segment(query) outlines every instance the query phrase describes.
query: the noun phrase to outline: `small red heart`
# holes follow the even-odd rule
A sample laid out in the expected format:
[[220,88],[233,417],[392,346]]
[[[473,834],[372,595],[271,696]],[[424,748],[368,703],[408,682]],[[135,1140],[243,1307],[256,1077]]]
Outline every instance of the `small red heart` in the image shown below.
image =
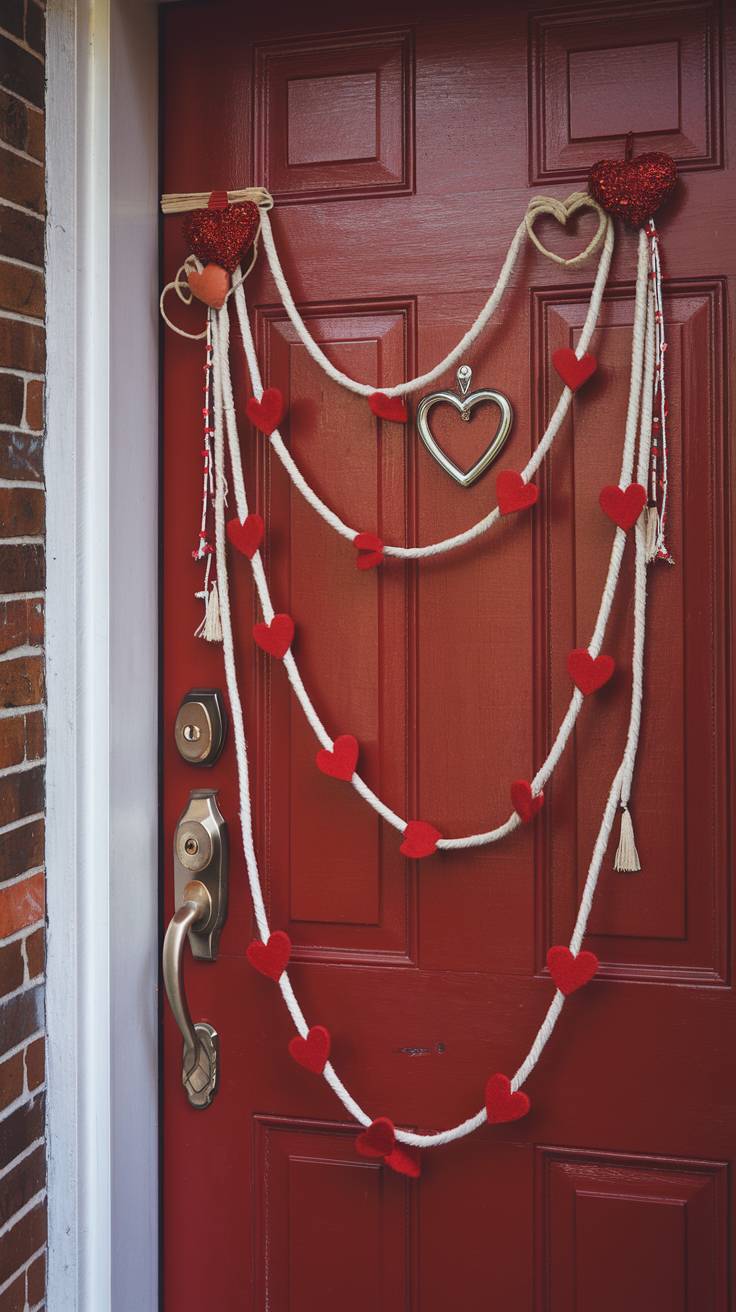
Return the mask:
[[190,248],[204,264],[216,263],[231,274],[239,263],[242,255],[252,244],[260,223],[260,214],[257,205],[248,201],[216,208],[197,209],[187,214],[183,221],[183,232]]
[[419,1178],[421,1173],[421,1165],[419,1152],[415,1147],[401,1146],[397,1144],[393,1149],[384,1159],[386,1165],[396,1172],[414,1179]]
[[400,397],[389,397],[381,392],[374,392],[369,397],[369,404],[373,413],[380,418],[391,422],[404,423],[408,420],[407,407]]
[[395,1130],[393,1124],[388,1118],[378,1117],[356,1138],[355,1144],[357,1151],[362,1155],[368,1157],[387,1157],[395,1147]]
[[279,930],[272,933],[266,944],[259,940],[253,940],[246,949],[246,955],[249,962],[256,970],[275,981],[279,980],[289,961],[291,950],[291,942],[289,936],[284,932]]
[[594,658],[586,648],[572,650],[568,657],[568,671],[573,681],[581,692],[586,695],[595,692],[608,682],[614,672],[615,664],[613,658],[608,655],[602,654]]
[[283,658],[290,646],[294,636],[295,627],[292,618],[287,614],[276,614],[270,623],[256,623],[253,627],[253,636],[255,641],[264,651],[278,658]]
[[420,820],[409,820],[403,832],[403,840],[400,846],[400,852],[407,857],[418,859],[431,855],[436,851],[437,842],[442,836],[441,832],[428,823]]
[[546,960],[549,971],[558,990],[567,996],[586,984],[597,973],[599,962],[595,954],[589,951],[582,951],[575,955],[565,946],[553,946],[548,951]]
[[506,470],[499,473],[496,479],[496,492],[500,514],[504,515],[531,507],[537,502],[539,490],[536,485],[525,482],[517,471]]
[[278,426],[284,414],[283,396],[278,388],[269,388],[264,390],[260,401],[253,397],[249,398],[246,404],[246,412],[253,425],[269,437]]
[[543,791],[533,795],[529,782],[523,780],[519,780],[512,783],[510,791],[513,808],[519,816],[523,823],[529,823],[541,809],[544,804],[544,795]]
[[552,356],[552,360],[554,367],[565,384],[575,393],[595,372],[597,368],[596,358],[591,353],[586,353],[579,359],[571,348],[565,348],[557,349]]
[[249,514],[243,522],[236,518],[230,519],[227,523],[227,536],[232,545],[249,559],[253,558],[262,541],[264,533],[264,521],[258,513]]
[[200,272],[192,268],[187,275],[188,285],[193,295],[202,302],[215,309],[221,309],[225,302],[230,285],[230,278],[225,269],[215,263],[210,263]]
[[357,569],[366,570],[381,564],[384,557],[384,543],[378,536],[369,532],[362,532],[357,534],[353,540],[353,544],[359,553],[356,560]]
[[603,488],[599,496],[599,503],[603,511],[616,525],[624,530],[630,529],[637,521],[647,501],[647,491],[641,484],[632,483],[625,489],[611,485]]
[[290,1054],[295,1061],[306,1069],[315,1074],[321,1074],[329,1057],[331,1044],[331,1038],[328,1030],[319,1024],[310,1028],[305,1039],[296,1034],[290,1041],[288,1046]]
[[359,747],[357,740],[353,735],[345,734],[337,737],[334,741],[332,751],[325,749],[320,749],[316,755],[316,763],[321,772],[329,776],[340,780],[349,781],[356,770]]
[[530,1108],[530,1101],[527,1095],[521,1091],[512,1092],[509,1078],[503,1074],[494,1074],[487,1082],[485,1092],[486,1107],[488,1122],[493,1124],[515,1121],[525,1116]]
[[589,177],[589,191],[603,208],[637,228],[652,216],[673,191],[677,180],[677,168],[674,160],[662,152],[650,152],[631,160],[600,160],[593,165]]

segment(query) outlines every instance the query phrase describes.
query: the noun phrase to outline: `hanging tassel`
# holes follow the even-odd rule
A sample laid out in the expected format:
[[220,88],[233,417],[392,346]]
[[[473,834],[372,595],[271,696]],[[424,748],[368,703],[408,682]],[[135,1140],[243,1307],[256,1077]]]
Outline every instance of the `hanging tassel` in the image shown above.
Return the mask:
[[622,808],[619,844],[616,853],[614,861],[614,870],[622,872],[637,872],[641,870],[640,861],[635,842],[633,826],[628,806],[624,804]]
[[213,582],[208,594],[201,593],[196,595],[203,597],[206,595],[205,606],[205,614],[201,623],[195,631],[194,636],[199,637],[208,642],[222,642],[223,636],[221,622],[218,590],[216,581]]
[[645,524],[645,558],[648,563],[655,559],[657,555],[659,547],[659,513],[656,505],[650,505],[646,507]]

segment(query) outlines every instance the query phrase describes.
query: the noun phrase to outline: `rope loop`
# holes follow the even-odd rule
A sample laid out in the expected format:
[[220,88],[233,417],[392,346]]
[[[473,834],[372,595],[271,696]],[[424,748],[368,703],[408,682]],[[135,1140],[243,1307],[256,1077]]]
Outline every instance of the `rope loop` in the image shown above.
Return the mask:
[[[571,268],[583,263],[597,250],[603,240],[607,222],[607,215],[601,206],[587,192],[574,192],[564,201],[557,198],[542,195],[534,197],[530,200],[525,216],[525,223],[528,236],[539,252],[545,257],[562,266]],[[540,240],[536,234],[534,225],[538,217],[543,214],[549,214],[564,228],[569,218],[581,209],[591,209],[598,214],[598,227],[593,237],[584,250],[572,257],[566,258],[548,249]]]

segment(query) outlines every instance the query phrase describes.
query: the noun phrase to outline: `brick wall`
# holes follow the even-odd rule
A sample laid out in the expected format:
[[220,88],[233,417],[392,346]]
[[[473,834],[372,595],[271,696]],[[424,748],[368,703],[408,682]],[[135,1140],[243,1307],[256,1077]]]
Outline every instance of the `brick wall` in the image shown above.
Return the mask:
[[45,340],[44,321],[44,4],[39,0],[0,0],[0,1312],[23,1312],[44,1307],[45,1279],[46,1205],[44,1015],[44,766],[45,748],[44,673],[44,522],[43,457]]

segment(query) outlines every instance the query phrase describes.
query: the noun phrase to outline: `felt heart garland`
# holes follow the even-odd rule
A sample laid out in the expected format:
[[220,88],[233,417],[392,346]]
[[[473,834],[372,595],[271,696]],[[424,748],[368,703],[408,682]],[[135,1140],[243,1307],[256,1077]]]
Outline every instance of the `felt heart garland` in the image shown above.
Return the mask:
[[277,982],[288,964],[291,953],[291,941],[288,935],[283,931],[277,930],[270,934],[268,941],[264,943],[258,939],[251,941],[246,950],[246,956],[251,966],[262,974]]
[[522,780],[513,782],[510,790],[512,806],[524,824],[529,823],[538,813],[544,805],[544,795],[543,791],[533,794],[529,782]]
[[615,662],[609,655],[601,654],[594,658],[586,648],[572,650],[568,657],[568,671],[573,681],[581,692],[586,695],[596,692],[608,682],[614,672]]
[[251,560],[260,546],[264,535],[264,521],[259,514],[254,513],[247,516],[243,522],[236,518],[230,519],[227,523],[227,536],[234,548]]
[[629,530],[637,521],[647,501],[647,491],[641,484],[633,483],[624,489],[612,484],[603,488],[599,496],[599,503],[603,511],[616,525],[624,530]]
[[328,1030],[324,1026],[317,1025],[310,1027],[305,1039],[299,1035],[293,1036],[288,1045],[289,1053],[296,1062],[312,1073],[321,1075],[329,1058],[331,1043],[331,1037]]
[[357,739],[352,735],[347,734],[336,737],[332,750],[322,749],[316,755],[316,763],[321,772],[331,777],[345,781],[350,781],[356,769],[359,750]]
[[512,1122],[525,1116],[530,1108],[530,1100],[522,1090],[512,1091],[510,1079],[505,1075],[499,1073],[490,1077],[486,1084],[485,1093],[486,1110],[488,1122],[494,1124]]
[[368,398],[371,411],[378,417],[391,422],[406,423],[408,418],[408,409],[400,397],[389,397],[381,392],[374,392]]
[[396,1143],[394,1124],[387,1117],[378,1117],[356,1138],[355,1145],[359,1154],[369,1158],[380,1159],[395,1172],[413,1178],[418,1178],[421,1172],[420,1159],[416,1149]]
[[539,490],[536,485],[525,482],[521,475],[516,471],[501,471],[496,477],[496,493],[500,515],[506,515],[533,506],[538,500]]
[[420,820],[409,820],[403,832],[404,836],[399,851],[408,858],[420,859],[433,854],[436,850],[437,843],[442,836],[441,832],[430,824]]
[[548,951],[546,960],[548,969],[556,986],[564,995],[568,996],[590,981],[598,970],[599,962],[595,954],[589,951],[582,951],[574,955],[567,946],[552,946]]
[[280,659],[286,654],[293,640],[295,628],[293,619],[287,614],[282,613],[275,615],[269,624],[262,622],[254,624],[252,632],[255,641],[264,651],[273,656]]
[[591,353],[585,353],[579,360],[572,348],[560,348],[552,354],[552,362],[555,369],[565,384],[575,393],[594,374],[597,368],[597,360]]
[[378,536],[369,532],[360,532],[353,539],[353,544],[357,551],[356,565],[359,570],[368,570],[380,564],[384,558],[384,543]]
[[672,193],[677,181],[677,167],[673,158],[661,152],[650,152],[633,159],[615,160],[598,160],[589,173],[589,191],[605,210],[616,215],[632,226],[638,227],[651,218]]
[[187,214],[183,221],[182,229],[190,249],[204,265],[215,263],[232,274],[240,262],[243,254],[252,244],[260,224],[260,213],[257,205],[249,201],[218,208],[197,209]]
[[278,388],[268,388],[263,391],[260,401],[253,397],[249,398],[246,404],[246,412],[251,422],[262,432],[269,437],[279,425],[285,411],[282,394]]

